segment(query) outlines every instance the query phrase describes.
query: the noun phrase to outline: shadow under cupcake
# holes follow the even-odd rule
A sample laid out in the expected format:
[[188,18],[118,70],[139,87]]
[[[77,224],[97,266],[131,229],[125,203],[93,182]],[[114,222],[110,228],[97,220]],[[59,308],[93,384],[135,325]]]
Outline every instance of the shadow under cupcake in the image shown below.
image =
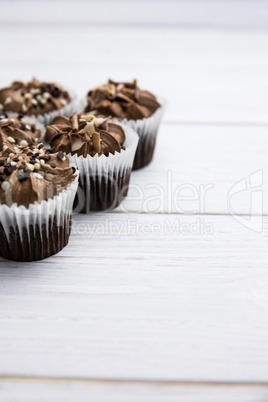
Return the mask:
[[68,154],[71,160],[77,167],[79,171],[79,187],[74,205],[75,212],[81,213],[85,213],[108,210],[117,207],[126,196],[128,191],[129,181],[138,140],[138,136],[131,128],[110,122],[109,118],[97,117],[90,115],[82,114],[80,115],[74,114],[70,119],[63,116],[59,116],[54,119],[53,125],[47,127],[45,139],[50,145],[58,151],[64,152]]
[[130,126],[133,130],[137,132],[139,136],[139,141],[134,160],[133,170],[147,166],[152,160],[154,153],[158,131],[163,114],[164,109],[155,96],[148,91],[139,89],[136,79],[132,83],[120,82],[116,82],[110,79],[107,83],[102,85],[88,92],[87,99],[87,104],[84,110],[87,113],[100,114],[106,116],[112,116],[114,121]]

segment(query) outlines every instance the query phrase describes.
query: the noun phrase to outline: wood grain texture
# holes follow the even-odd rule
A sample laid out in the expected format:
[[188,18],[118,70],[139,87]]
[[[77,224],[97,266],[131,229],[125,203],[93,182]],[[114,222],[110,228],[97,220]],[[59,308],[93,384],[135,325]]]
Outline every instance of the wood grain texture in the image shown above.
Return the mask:
[[163,27],[172,25],[178,27],[212,27],[218,29],[226,28],[241,29],[267,29],[267,3],[263,0],[249,0],[241,2],[236,2],[220,0],[215,1],[211,0],[193,0],[189,1],[185,0],[174,1],[170,0],[163,1],[139,0],[134,3],[121,0],[104,0],[100,2],[96,0],[79,0],[75,2],[65,2],[63,7],[62,1],[56,1],[48,0],[44,3],[31,0],[22,1],[12,0],[12,3],[6,0],[1,0],[0,22],[5,23],[28,24],[56,24],[75,25],[88,24],[98,26],[112,25],[117,26],[139,26],[143,25],[147,27],[154,26]]
[[[205,218],[203,225],[211,225],[214,234],[182,234],[182,230],[163,234],[163,230],[167,224],[176,222],[177,216],[166,216],[114,214],[102,215],[98,214],[86,217],[79,215],[75,218],[74,231],[69,245],[58,255],[37,264],[21,264],[0,260],[0,356],[0,375],[54,376],[111,379],[203,381],[266,381],[268,368],[266,339],[268,330],[267,307],[267,232],[257,234],[240,225],[230,217],[209,216]],[[184,217],[179,223],[185,233],[185,226],[198,225],[197,217]],[[117,230],[120,226],[121,234],[117,239]]]
[[[88,90],[105,81],[109,77],[121,80],[131,80],[136,76],[139,80],[141,87],[147,88],[168,100],[168,108],[165,115],[165,121],[219,122],[268,123],[268,56],[266,50],[268,46],[268,32],[216,32],[212,30],[193,30],[169,28],[162,30],[155,28],[115,28],[71,27],[67,28],[38,26],[32,27],[21,27],[19,35],[16,27],[0,28],[1,37],[8,36],[8,41],[2,41],[1,75],[0,80],[1,87],[15,79],[29,79],[34,75],[40,79],[58,81],[76,90],[79,96],[83,96]],[[120,45],[111,48],[111,43]]]
[[63,402],[69,402],[73,401],[86,402],[89,400],[96,402],[196,402],[204,401],[209,402],[215,402],[215,396],[218,402],[224,402],[228,401],[237,402],[263,402],[267,400],[268,392],[267,386],[248,385],[200,384],[146,383],[94,381],[67,381],[23,379],[0,379],[0,386],[1,400],[4,402],[34,402],[38,401]]
[[[163,124],[160,130],[153,162],[146,168],[132,173],[129,196],[119,207],[117,211],[126,212],[159,213],[204,214],[247,214],[268,213],[268,190],[266,178],[268,174],[268,140],[266,127],[245,127],[212,125],[192,126]],[[263,195],[263,201],[257,202],[257,211],[254,207],[252,197],[255,191],[261,191]],[[256,173],[260,180],[257,188],[252,187],[250,183],[250,177]],[[246,188],[240,191],[239,182],[245,179]]]

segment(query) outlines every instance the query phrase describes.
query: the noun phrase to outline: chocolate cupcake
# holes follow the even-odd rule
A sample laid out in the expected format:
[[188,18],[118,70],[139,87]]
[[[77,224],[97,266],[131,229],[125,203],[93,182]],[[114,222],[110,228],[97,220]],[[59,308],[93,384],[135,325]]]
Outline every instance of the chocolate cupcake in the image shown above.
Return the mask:
[[131,83],[117,82],[109,80],[107,84],[102,85],[88,92],[87,99],[87,105],[84,112],[90,112],[96,114],[101,114],[105,116],[113,116],[117,121],[130,126],[133,130],[137,132],[140,138],[134,161],[133,169],[139,169],[149,164],[153,157],[158,129],[160,124],[163,113],[163,108],[155,96],[151,93],[145,90],[141,90],[137,85],[136,79]]
[[42,128],[38,124],[23,120],[19,117],[13,116],[8,117],[4,115],[0,115],[0,156],[3,151],[5,151],[8,153],[20,153],[22,148],[26,146],[35,145],[40,140]]
[[71,226],[71,215],[74,197],[77,189],[78,181],[76,169],[70,165],[68,156],[48,150],[41,144],[22,148],[19,153],[9,153],[6,149],[0,158],[0,256],[14,261],[28,261],[41,260],[59,252],[68,242]]
[[76,198],[75,205],[76,212],[88,213],[92,211],[101,211],[117,207],[127,194],[130,177],[135,153],[138,141],[138,136],[131,128],[123,126],[110,122],[108,118],[96,117],[92,115],[80,115],[75,114],[69,119],[63,116],[59,116],[54,119],[53,125],[47,127],[45,138],[48,143],[58,151],[66,152],[79,169],[79,190]]
[[41,82],[35,79],[31,80],[33,81],[27,82],[15,81],[10,86],[0,90],[0,112],[10,112],[35,117],[42,123],[45,125],[49,124],[57,114],[61,114],[69,116],[73,113],[75,105],[74,100],[74,96],[72,95],[60,85],[55,83],[51,83]]

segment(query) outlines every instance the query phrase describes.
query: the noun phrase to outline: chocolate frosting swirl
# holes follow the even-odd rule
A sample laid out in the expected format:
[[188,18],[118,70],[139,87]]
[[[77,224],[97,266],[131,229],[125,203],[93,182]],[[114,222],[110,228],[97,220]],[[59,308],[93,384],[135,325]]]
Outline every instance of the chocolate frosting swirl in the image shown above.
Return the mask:
[[67,118],[63,116],[57,116],[54,120],[53,125],[47,127],[45,136],[45,140],[58,151],[74,154],[85,157],[88,155],[93,156],[97,154],[100,156],[104,154],[108,157],[109,153],[121,152],[121,148],[125,140],[125,134],[123,128],[117,124],[109,122],[109,118],[97,117],[90,115],[80,114],[82,115],[73,114],[71,118]]
[[161,106],[153,94],[145,90],[141,90],[137,85],[137,81],[135,80],[131,83],[121,82],[117,82],[110,80],[105,84],[100,86],[88,92],[87,99],[87,105],[84,112],[91,112],[93,111],[99,114],[121,118],[126,118],[129,120],[136,120],[150,117],[157,109]]
[[35,79],[31,80],[33,81],[27,82],[15,81],[10,86],[0,90],[0,111],[10,111],[23,114],[24,115],[42,115],[49,112],[60,109],[71,101],[70,95],[63,87],[58,84],[52,83],[41,82]]
[[4,116],[0,116],[0,156],[2,151],[7,151],[7,153],[19,152],[19,147],[24,147],[28,145],[36,144],[41,135],[41,130],[37,129],[35,125],[31,123],[23,121],[18,117],[14,116],[8,117]]
[[0,204],[5,204],[10,206],[16,202],[18,206],[23,205],[28,208],[31,203],[38,202],[52,198],[68,187],[75,178],[75,168],[69,166],[69,158],[61,152],[56,153],[54,150],[48,150],[41,144],[39,145],[26,147],[22,149],[20,153],[12,154],[8,154],[5,150],[0,158]]

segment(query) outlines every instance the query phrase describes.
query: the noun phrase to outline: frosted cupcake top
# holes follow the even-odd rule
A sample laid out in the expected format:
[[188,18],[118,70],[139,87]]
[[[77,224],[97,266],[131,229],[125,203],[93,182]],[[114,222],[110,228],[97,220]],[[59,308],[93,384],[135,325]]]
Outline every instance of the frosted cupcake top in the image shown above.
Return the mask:
[[57,152],[44,148],[42,144],[33,146],[25,147],[18,153],[9,153],[5,150],[0,158],[0,204],[5,204],[10,206],[16,202],[18,206],[23,205],[27,208],[31,204],[36,202],[40,203],[43,200],[47,200],[58,194],[69,186],[76,176],[74,167],[69,166],[69,158],[61,152]]
[[121,118],[126,118],[129,120],[136,120],[150,117],[157,109],[161,106],[154,95],[148,91],[140,89],[137,85],[137,81],[135,80],[131,83],[121,82],[117,82],[110,80],[106,84],[99,86],[93,90],[90,90],[87,95],[87,105],[84,112],[92,112],[106,116],[111,116]]
[[35,124],[23,121],[20,117],[12,116],[13,117],[8,117],[4,115],[0,115],[0,156],[3,151],[6,151],[7,153],[18,152],[22,148],[28,145],[33,145],[37,143],[41,135],[41,130],[36,128]]
[[45,140],[58,151],[61,151],[67,153],[76,154],[79,156],[87,157],[87,155],[94,156],[97,154],[100,156],[104,154],[107,156],[116,152],[120,152],[125,139],[125,134],[123,128],[117,124],[109,122],[109,118],[97,117],[92,115],[80,114],[82,115],[73,114],[71,118],[67,118],[63,116],[58,116],[53,120],[53,125],[47,126],[45,137]]
[[0,90],[0,111],[9,111],[23,114],[24,115],[42,115],[55,110],[59,110],[70,102],[71,98],[69,94],[61,85],[54,83],[49,83],[43,82],[33,79],[32,81],[28,82],[15,81],[9,86]]

